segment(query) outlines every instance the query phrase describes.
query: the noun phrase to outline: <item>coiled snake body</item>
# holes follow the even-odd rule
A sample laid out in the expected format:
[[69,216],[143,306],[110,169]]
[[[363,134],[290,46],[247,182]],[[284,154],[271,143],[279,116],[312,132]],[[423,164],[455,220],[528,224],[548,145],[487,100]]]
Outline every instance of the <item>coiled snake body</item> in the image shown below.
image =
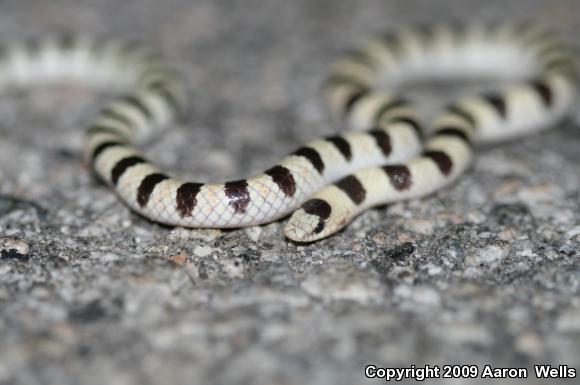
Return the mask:
[[[14,43],[1,49],[1,86],[25,86],[65,78],[89,83],[97,88],[114,86],[121,96],[106,105],[87,131],[85,155],[95,171],[129,207],[153,221],[178,226],[212,228],[240,227],[261,224],[278,219],[295,210],[285,230],[285,236],[297,241],[313,241],[335,233],[363,210],[371,206],[428,194],[450,183],[468,167],[473,155],[472,142],[507,139],[548,127],[568,114],[575,98],[576,65],[571,51],[553,35],[530,24],[474,25],[463,27],[439,26],[405,29],[372,39],[337,62],[326,83],[325,91],[331,110],[347,124],[351,131],[309,142],[263,173],[245,179],[223,183],[188,182],[170,176],[148,161],[134,145],[135,141],[178,117],[188,103],[182,79],[157,56],[144,48],[114,43],[104,43],[86,38],[50,38],[34,43]],[[462,98],[444,110],[434,121],[432,133],[423,144],[423,126],[412,104],[395,93],[398,88],[414,79],[491,77],[501,80],[520,81],[495,92]]]

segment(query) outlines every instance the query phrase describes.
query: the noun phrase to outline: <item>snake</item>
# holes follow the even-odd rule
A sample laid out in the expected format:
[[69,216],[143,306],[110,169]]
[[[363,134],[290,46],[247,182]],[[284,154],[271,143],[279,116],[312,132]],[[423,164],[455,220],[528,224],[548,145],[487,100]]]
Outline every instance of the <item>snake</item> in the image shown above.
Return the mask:
[[[309,141],[265,171],[247,178],[221,183],[189,181],[172,176],[147,159],[140,148],[142,141],[187,115],[189,94],[184,76],[153,50],[143,45],[69,34],[7,43],[0,46],[0,88],[29,87],[63,81],[76,82],[112,95],[87,126],[84,148],[85,161],[99,178],[133,211],[155,222],[168,225],[196,228],[236,228],[272,222],[291,215],[284,231],[286,237],[295,242],[313,242],[338,232],[365,210],[374,206],[430,194],[450,184],[469,167],[474,156],[474,143],[508,140],[552,126],[569,114],[575,101],[577,77],[574,53],[557,35],[530,22],[494,24],[478,23],[410,26],[371,37],[339,58],[332,67],[322,88],[331,114],[347,129],[337,134]],[[405,87],[418,80],[468,80],[489,78],[500,81],[506,85],[484,93],[463,96],[444,107],[427,130],[414,103],[404,96]]]

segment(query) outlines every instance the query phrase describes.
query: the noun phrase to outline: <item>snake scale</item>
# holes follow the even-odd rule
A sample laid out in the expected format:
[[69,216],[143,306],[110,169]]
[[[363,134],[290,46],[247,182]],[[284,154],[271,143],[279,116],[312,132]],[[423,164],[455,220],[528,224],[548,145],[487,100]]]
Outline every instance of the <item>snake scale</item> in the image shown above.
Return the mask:
[[[556,36],[531,23],[436,25],[425,27],[410,27],[371,38],[336,61],[324,86],[324,93],[332,111],[350,130],[339,134],[310,141],[264,172],[248,178],[224,183],[189,182],[170,176],[145,158],[135,143],[182,115],[188,104],[188,97],[182,77],[159,56],[142,46],[97,40],[85,37],[49,37],[34,41],[10,43],[0,47],[0,84],[1,88],[30,86],[64,80],[77,81],[99,90],[114,91],[118,96],[106,103],[87,131],[85,153],[87,162],[131,209],[155,222],[186,227],[226,228],[256,225],[276,220],[294,211],[285,229],[285,235],[294,241],[308,242],[323,238],[340,230],[362,211],[372,206],[429,194],[454,181],[469,165],[473,157],[473,143],[505,140],[552,126],[570,112],[576,96],[576,65],[573,51]],[[468,80],[493,78],[507,84],[494,91],[460,98],[442,110],[427,132],[413,104],[400,95],[400,89],[418,79]]]

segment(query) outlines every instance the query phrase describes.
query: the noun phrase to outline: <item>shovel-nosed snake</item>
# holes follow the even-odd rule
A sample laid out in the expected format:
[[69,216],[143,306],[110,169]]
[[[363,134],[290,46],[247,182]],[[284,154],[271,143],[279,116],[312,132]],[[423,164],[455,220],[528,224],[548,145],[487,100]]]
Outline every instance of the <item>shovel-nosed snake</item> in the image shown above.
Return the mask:
[[[248,178],[224,183],[189,182],[168,175],[146,159],[134,143],[155,130],[174,121],[188,104],[186,88],[181,77],[157,55],[142,47],[79,37],[44,38],[34,42],[19,42],[0,46],[0,87],[29,86],[63,79],[76,81],[109,91],[113,88],[120,96],[107,103],[87,130],[85,158],[95,171],[131,209],[156,222],[184,227],[217,228],[243,227],[271,222],[294,211],[285,229],[285,235],[294,241],[309,242],[328,236],[340,230],[362,211],[372,206],[429,194],[449,184],[465,171],[473,157],[473,143],[480,141],[501,141],[549,127],[570,113],[576,94],[576,65],[573,52],[555,35],[529,23],[517,24],[410,27],[372,38],[340,59],[333,67],[323,89],[331,111],[346,123],[349,131],[308,142],[264,172]],[[425,130],[413,105],[399,94],[401,88],[417,79],[469,80],[492,77],[507,84],[495,91],[464,97],[447,106],[434,120],[430,130]]]

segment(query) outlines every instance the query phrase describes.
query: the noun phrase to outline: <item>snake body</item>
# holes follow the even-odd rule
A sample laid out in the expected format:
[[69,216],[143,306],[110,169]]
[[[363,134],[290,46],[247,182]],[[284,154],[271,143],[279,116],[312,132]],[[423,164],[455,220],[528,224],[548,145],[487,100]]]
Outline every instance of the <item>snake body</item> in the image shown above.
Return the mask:
[[[553,35],[531,25],[471,25],[466,27],[436,26],[428,28],[410,28],[372,39],[337,62],[324,88],[331,110],[353,130],[333,136],[317,139],[307,143],[264,172],[248,178],[224,183],[191,182],[172,177],[147,160],[136,145],[139,140],[180,117],[189,102],[183,79],[157,55],[140,46],[75,37],[48,38],[35,42],[9,44],[0,49],[0,83],[2,87],[35,85],[65,78],[119,94],[102,109],[87,131],[85,150],[87,162],[130,208],[153,221],[185,227],[220,228],[251,226],[276,220],[296,210],[285,229],[286,236],[296,241],[311,241],[325,237],[341,229],[363,210],[374,205],[428,194],[450,183],[467,168],[473,155],[473,140],[503,140],[548,127],[568,113],[575,97],[575,62],[570,50]],[[425,130],[413,105],[397,93],[401,86],[416,78],[477,78],[490,76],[503,80],[519,80],[517,84],[492,93],[462,98],[450,106],[435,119],[433,132],[423,146]]]
[[406,162],[361,169],[318,192],[293,214],[285,230],[289,238],[304,241],[318,240],[338,231],[365,209],[378,205],[429,194],[452,182],[468,167],[473,157],[473,145],[475,141],[486,142],[507,140],[551,126],[569,113],[576,96],[576,66],[573,53],[553,35],[531,25],[472,25],[460,29],[447,26],[407,29],[371,40],[336,64],[328,81],[327,94],[330,105],[335,114],[345,117],[350,126],[362,129],[379,126],[386,127],[393,123],[389,119],[393,106],[398,107],[391,93],[377,89],[376,84],[386,84],[385,88],[394,90],[410,81],[425,79],[494,78],[517,83],[498,90],[462,98],[448,106],[434,121],[432,134],[425,144],[422,153]]

